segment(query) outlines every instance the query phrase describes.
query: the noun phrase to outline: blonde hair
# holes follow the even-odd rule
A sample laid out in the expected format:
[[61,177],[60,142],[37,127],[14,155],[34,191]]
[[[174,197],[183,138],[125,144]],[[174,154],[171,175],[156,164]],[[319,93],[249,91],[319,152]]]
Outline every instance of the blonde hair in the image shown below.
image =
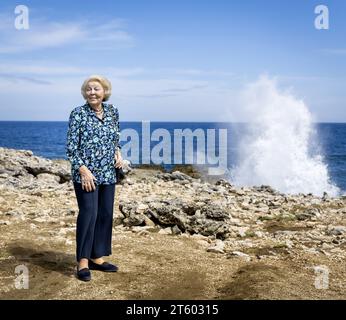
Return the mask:
[[102,76],[98,75],[93,75],[89,77],[83,82],[81,89],[81,92],[85,100],[87,100],[86,92],[86,88],[89,82],[94,81],[99,82],[103,88],[105,93],[103,101],[107,101],[111,95],[112,86],[111,85],[110,81],[106,78]]

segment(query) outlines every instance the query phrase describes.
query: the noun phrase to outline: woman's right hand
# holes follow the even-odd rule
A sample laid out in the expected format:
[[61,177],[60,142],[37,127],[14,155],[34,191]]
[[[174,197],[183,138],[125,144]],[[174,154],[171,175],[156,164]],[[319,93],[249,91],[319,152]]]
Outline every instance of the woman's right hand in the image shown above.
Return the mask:
[[82,189],[88,191],[86,192],[94,191],[96,188],[94,181],[95,180],[96,182],[96,179],[89,169],[84,165],[79,168],[79,172],[81,177],[82,187]]

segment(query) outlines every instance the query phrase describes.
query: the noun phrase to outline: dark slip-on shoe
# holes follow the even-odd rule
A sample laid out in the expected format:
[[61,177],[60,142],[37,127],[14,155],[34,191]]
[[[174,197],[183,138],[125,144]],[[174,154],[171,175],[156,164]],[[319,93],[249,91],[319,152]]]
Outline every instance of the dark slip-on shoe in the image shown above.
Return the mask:
[[89,268],[84,268],[80,270],[77,270],[77,274],[76,275],[79,280],[84,281],[90,281],[91,279],[91,274]]
[[92,260],[89,260],[89,266],[90,270],[96,270],[106,272],[116,272],[118,271],[118,267],[115,265],[108,263],[109,262],[104,262],[101,264],[94,263]]

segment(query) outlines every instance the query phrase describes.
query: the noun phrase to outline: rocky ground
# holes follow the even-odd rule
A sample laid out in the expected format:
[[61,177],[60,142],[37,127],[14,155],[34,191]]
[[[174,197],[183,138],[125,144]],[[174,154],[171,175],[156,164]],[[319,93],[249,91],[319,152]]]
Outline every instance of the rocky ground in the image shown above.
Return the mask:
[[[75,278],[75,229],[78,210],[70,175],[70,168],[67,161],[59,160],[53,161],[34,156],[32,152],[0,148],[0,299],[346,299],[346,197],[330,198],[326,194],[322,197],[301,194],[294,196],[279,193],[267,186],[237,189],[225,180],[208,181],[195,174],[191,176],[179,171],[166,173],[156,168],[136,168],[128,172],[126,180],[116,188],[112,261],[118,264],[121,269],[115,275],[93,271],[91,283],[82,283]],[[16,288],[17,279],[16,267],[25,265],[29,272],[29,286],[28,290]]]

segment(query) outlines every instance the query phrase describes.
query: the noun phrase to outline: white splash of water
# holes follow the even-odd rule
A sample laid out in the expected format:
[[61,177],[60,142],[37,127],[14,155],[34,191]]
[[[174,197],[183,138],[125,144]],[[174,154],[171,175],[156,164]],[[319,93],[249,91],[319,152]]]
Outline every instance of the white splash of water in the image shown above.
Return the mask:
[[337,196],[339,192],[338,188],[330,182],[327,165],[323,162],[323,158],[317,147],[315,132],[312,120],[312,116],[304,102],[295,98],[291,93],[279,91],[275,81],[266,77],[261,77],[258,81],[248,86],[241,95],[245,112],[248,117],[252,119],[244,135],[239,144],[237,161],[238,165],[230,171],[232,182],[239,186],[268,185],[281,192],[290,194],[311,193],[320,197],[325,191],[331,196]]

